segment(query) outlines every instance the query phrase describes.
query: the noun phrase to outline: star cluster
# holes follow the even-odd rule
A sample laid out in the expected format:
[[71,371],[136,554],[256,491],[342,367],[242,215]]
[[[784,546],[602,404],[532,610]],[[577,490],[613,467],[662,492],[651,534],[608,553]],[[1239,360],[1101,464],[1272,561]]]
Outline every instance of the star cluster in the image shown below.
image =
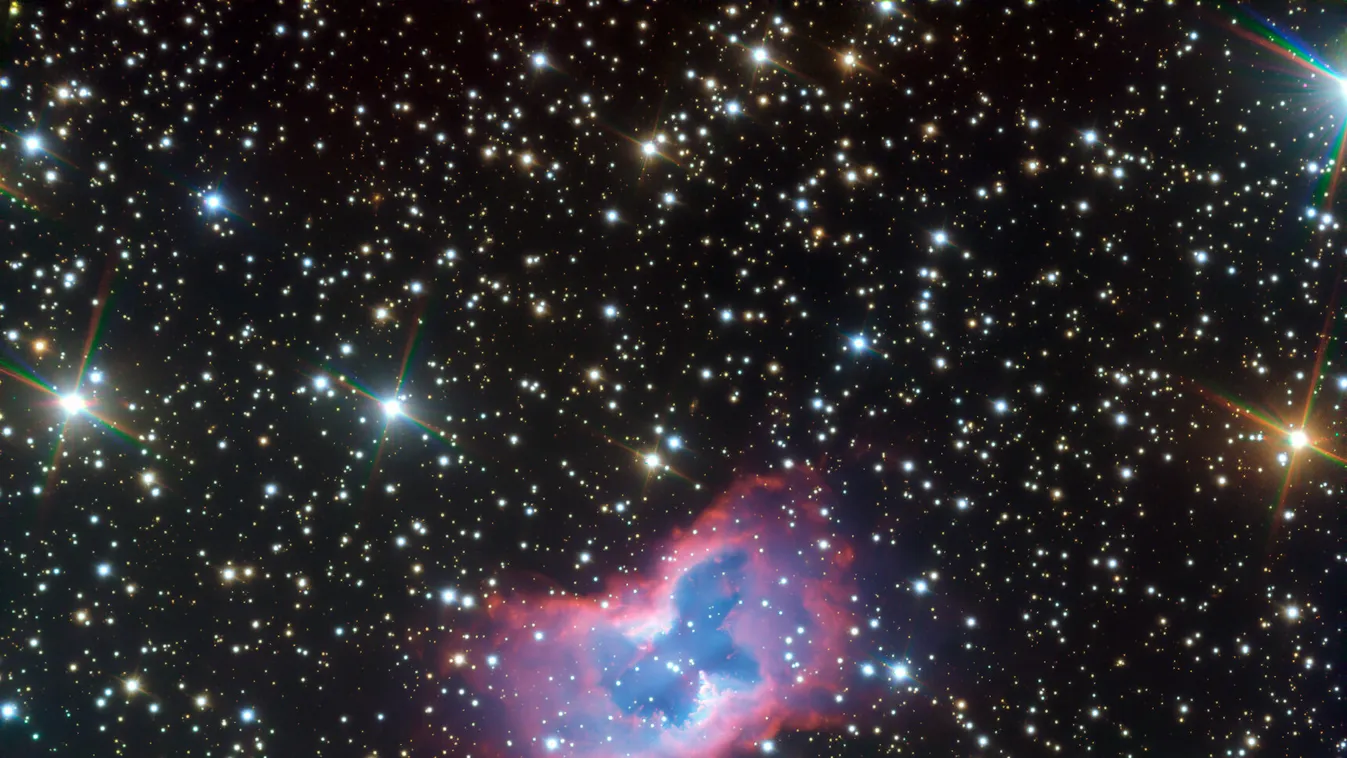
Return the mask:
[[0,87],[0,573],[7,611],[0,655],[0,755],[481,756],[1324,755],[1345,752],[1344,363],[1340,183],[1347,147],[1340,9],[1321,4],[975,2],[742,3],[289,1],[269,4],[113,0],[62,4],[16,1],[6,8]]

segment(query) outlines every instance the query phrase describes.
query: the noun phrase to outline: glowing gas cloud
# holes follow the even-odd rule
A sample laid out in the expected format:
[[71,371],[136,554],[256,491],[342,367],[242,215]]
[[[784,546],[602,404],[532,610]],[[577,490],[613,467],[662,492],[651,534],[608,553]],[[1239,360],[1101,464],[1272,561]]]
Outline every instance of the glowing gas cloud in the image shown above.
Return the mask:
[[473,667],[479,688],[497,693],[508,716],[499,750],[518,755],[599,758],[717,758],[741,749],[761,748],[779,730],[819,728],[839,716],[841,697],[856,669],[847,651],[855,600],[851,548],[835,534],[820,488],[803,475],[784,479],[757,478],[735,485],[686,529],[678,531],[656,552],[644,577],[628,574],[611,579],[603,593],[582,597],[546,593],[496,597],[489,602],[491,651]]

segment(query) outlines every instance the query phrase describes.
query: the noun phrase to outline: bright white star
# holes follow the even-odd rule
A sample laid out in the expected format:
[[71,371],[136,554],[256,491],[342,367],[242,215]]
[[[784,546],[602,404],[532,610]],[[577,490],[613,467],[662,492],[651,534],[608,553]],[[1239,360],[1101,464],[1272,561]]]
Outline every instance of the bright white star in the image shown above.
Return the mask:
[[60,404],[67,413],[72,415],[78,413],[86,408],[87,403],[80,395],[72,393],[72,394],[65,395],[60,398]]

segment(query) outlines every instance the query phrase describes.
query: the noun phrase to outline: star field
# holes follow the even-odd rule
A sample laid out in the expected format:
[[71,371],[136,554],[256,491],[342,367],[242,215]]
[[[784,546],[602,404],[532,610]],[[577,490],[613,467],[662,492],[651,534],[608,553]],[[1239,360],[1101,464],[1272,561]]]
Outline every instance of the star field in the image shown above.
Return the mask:
[[0,41],[0,482],[0,756],[575,756],[1309,756],[1347,753],[1343,675],[1347,586],[1343,241],[1337,191],[1347,153],[1345,12],[1328,4],[958,2],[379,2],[181,3],[105,0],[94,3],[11,3]]

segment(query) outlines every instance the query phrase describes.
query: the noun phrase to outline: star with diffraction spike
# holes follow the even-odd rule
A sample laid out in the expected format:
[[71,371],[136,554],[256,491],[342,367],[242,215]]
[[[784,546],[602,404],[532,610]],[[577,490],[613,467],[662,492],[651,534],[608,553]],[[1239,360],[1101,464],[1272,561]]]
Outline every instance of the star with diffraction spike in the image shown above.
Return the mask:
[[[1309,81],[1306,86],[1321,93],[1326,92],[1335,99],[1347,96],[1347,77],[1340,75],[1321,57],[1306,45],[1267,21],[1257,17],[1247,8],[1241,7],[1231,12],[1231,28],[1235,34],[1269,51],[1297,67],[1292,73]],[[1332,205],[1347,153],[1347,117],[1341,126],[1337,131],[1327,169],[1321,173],[1315,193],[1315,204],[1324,209]]]
[[[57,479],[57,470],[69,425],[80,417],[92,419],[135,446],[145,449],[138,436],[98,411],[96,401],[82,390],[91,356],[97,350],[116,268],[115,259],[109,259],[98,291],[72,389],[66,393],[41,378],[35,370],[17,362],[0,359],[0,376],[8,376],[50,397],[50,404],[60,408],[64,416],[47,469],[47,485],[42,491],[49,491]],[[101,373],[94,372],[92,382],[99,383]]]
[[1324,325],[1319,334],[1320,340],[1300,419],[1297,424],[1288,424],[1282,420],[1258,412],[1247,405],[1230,398],[1212,394],[1217,401],[1239,414],[1257,423],[1276,435],[1284,438],[1289,449],[1286,454],[1286,475],[1279,492],[1276,508],[1279,512],[1288,499],[1297,465],[1303,461],[1306,452],[1313,453],[1347,467],[1347,459],[1325,448],[1326,438],[1315,434],[1310,428],[1314,401],[1322,376],[1327,348],[1332,338],[1331,329],[1336,311],[1338,292],[1335,288]]

